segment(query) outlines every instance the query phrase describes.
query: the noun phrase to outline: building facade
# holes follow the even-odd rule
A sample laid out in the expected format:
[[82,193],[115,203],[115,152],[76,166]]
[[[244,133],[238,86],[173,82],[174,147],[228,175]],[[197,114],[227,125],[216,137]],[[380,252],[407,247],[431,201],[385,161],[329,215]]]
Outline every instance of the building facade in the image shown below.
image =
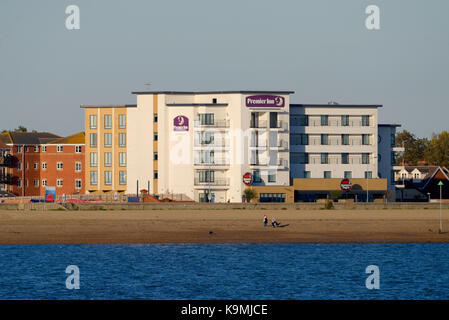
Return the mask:
[[44,196],[46,187],[56,187],[56,195],[71,194],[84,194],[84,144],[85,138],[83,132],[64,138],[50,133],[28,132],[5,132],[0,137],[7,149],[3,148],[1,155],[3,159],[2,171],[3,181],[0,185],[1,191],[9,192],[17,196]]
[[128,117],[127,113],[129,109],[135,109],[137,105],[109,105],[105,106],[97,105],[81,105],[85,112],[85,133],[86,140],[85,165],[86,163],[85,177],[86,191],[89,193],[124,193],[127,189],[127,159],[128,155],[127,150],[127,141]]

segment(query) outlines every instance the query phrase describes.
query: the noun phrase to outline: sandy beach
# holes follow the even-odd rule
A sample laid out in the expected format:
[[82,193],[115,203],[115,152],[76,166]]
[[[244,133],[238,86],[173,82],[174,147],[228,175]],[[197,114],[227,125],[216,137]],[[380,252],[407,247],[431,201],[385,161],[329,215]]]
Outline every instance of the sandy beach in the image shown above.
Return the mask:
[[[439,235],[439,210],[289,210],[262,210],[258,211],[236,210],[148,210],[139,211],[0,211],[0,244],[105,244],[186,243],[316,243],[411,242],[449,242],[449,210],[443,211],[443,233]],[[263,215],[268,215],[269,220],[274,216],[285,227],[277,228],[263,226]]]

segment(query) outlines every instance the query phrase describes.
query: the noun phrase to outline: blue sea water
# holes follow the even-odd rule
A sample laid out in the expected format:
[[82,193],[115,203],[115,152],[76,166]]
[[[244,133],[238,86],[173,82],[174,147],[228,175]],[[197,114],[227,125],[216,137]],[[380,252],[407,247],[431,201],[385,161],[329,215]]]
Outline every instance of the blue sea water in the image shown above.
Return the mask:
[[[449,244],[257,244],[187,245],[0,245],[0,299],[265,299],[449,299]],[[380,272],[380,289],[368,290],[364,284],[368,275],[365,270],[368,265],[378,265]],[[66,278],[70,275],[65,272],[67,265],[77,265],[80,272],[80,290],[70,290],[66,289]]]

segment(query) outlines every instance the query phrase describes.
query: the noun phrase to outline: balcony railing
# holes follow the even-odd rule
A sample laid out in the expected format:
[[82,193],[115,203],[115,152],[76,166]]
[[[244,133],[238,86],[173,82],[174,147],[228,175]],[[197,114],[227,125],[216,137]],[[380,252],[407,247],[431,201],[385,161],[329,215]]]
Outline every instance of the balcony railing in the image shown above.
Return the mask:
[[219,178],[209,182],[210,181],[201,181],[197,176],[194,180],[194,185],[197,186],[229,186],[229,178]]
[[211,141],[205,141],[197,140],[197,138],[194,142],[194,146],[196,147],[207,148],[212,148],[229,147],[229,140],[223,139],[218,139]]
[[268,163],[269,162],[265,159],[260,159],[256,158],[254,159],[250,159],[250,166],[266,166]]
[[217,166],[225,166],[229,165],[229,161],[230,160],[222,158],[224,159],[216,159],[212,161],[209,161],[195,160],[194,163],[195,166],[212,166],[210,167]]
[[195,120],[194,123],[194,127],[197,128],[228,128],[230,124],[229,120],[224,119],[220,119],[218,120],[214,120],[214,122],[212,123],[208,123],[202,122],[199,120]]
[[267,128],[267,121],[263,120],[259,121],[250,121],[250,128]]

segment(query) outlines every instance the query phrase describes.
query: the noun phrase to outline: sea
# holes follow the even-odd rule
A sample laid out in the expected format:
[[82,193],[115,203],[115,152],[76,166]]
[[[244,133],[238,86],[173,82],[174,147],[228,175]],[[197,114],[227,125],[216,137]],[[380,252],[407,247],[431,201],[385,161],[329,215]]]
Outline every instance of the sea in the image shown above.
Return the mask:
[[107,299],[208,300],[218,299],[259,300],[281,300],[324,299],[328,300],[377,299],[398,300],[407,299],[449,299],[449,244],[421,243],[423,244],[194,244],[134,245],[0,245],[0,299]]

